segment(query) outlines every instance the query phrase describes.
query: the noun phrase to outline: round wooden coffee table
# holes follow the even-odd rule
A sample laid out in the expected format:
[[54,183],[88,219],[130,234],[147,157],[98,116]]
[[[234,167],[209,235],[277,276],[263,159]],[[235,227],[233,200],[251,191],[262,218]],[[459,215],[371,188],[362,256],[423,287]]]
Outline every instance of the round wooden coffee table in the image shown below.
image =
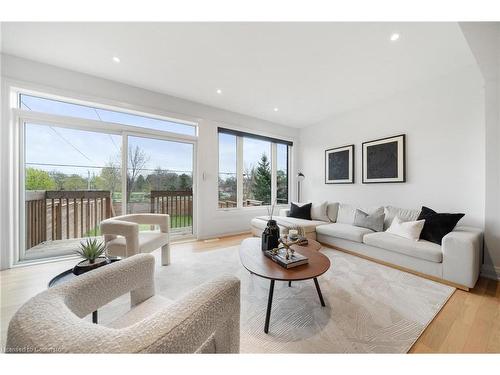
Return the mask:
[[239,251],[241,261],[243,265],[250,273],[270,280],[270,286],[264,332],[268,334],[275,281],[288,281],[290,287],[292,281],[297,281],[313,279],[314,281],[321,305],[325,307],[325,304],[317,278],[324,273],[330,268],[330,260],[323,254],[317,251],[322,247],[317,241],[309,239],[307,246],[292,245],[292,249],[309,258],[308,264],[301,265],[293,268],[287,269],[279,265],[264,255],[261,249],[261,238],[249,238],[242,241]]

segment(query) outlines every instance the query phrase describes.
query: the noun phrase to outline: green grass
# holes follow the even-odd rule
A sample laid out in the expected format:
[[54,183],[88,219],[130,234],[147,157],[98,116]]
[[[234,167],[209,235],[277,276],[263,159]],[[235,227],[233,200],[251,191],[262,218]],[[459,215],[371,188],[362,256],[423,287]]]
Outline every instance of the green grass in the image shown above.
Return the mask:
[[[171,228],[180,228],[188,226],[192,226],[192,217],[185,215],[179,215],[175,216],[170,216]],[[101,232],[99,226],[84,233],[83,237],[100,236]],[[146,224],[140,224],[139,227],[139,231],[147,231],[151,230],[151,226]]]

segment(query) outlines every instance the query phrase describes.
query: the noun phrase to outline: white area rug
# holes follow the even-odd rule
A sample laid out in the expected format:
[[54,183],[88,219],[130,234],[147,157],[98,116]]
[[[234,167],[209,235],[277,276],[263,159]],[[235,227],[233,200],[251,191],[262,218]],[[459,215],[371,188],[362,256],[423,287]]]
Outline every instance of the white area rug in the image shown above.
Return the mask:
[[[198,253],[188,253],[178,249],[173,252],[171,266],[160,267],[159,254],[157,254],[157,293],[172,299],[177,299],[202,283],[225,273],[232,274],[241,279],[241,353],[406,353],[454,292],[453,288],[335,250],[327,248],[320,250],[331,259],[331,269],[318,279],[324,296],[326,307],[321,307],[313,280],[294,282],[289,289],[287,282],[276,282],[272,310],[269,335],[263,332],[269,287],[269,281],[248,273],[239,262],[238,246]],[[99,319],[104,322],[120,310],[126,308],[126,302],[122,300],[119,307],[115,304],[112,309],[103,308]]]

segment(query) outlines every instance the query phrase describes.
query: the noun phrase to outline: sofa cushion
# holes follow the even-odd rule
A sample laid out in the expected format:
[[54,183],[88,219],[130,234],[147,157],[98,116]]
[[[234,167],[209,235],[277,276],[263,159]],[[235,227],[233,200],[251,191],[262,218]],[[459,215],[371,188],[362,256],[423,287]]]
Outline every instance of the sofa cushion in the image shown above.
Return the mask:
[[365,244],[403,254],[416,258],[438,263],[441,263],[443,258],[441,246],[428,241],[422,240],[416,241],[397,236],[386,232],[376,232],[364,236],[363,241]]
[[358,227],[362,227],[370,229],[376,232],[383,231],[384,215],[386,214],[382,213],[374,214],[370,215],[362,210],[356,209],[354,220],[354,225]]
[[312,203],[303,204],[299,204],[291,203],[290,211],[288,216],[294,218],[296,218],[308,220],[312,220],[311,213],[311,211]]
[[[298,226],[303,227],[306,233],[314,232],[318,226],[328,224],[328,222],[321,221],[315,220],[308,220],[289,217],[276,216],[272,218],[277,222],[278,226],[288,229],[294,227]],[[269,220],[269,216],[260,216],[252,219],[251,224],[255,227],[260,229],[264,229],[267,225],[267,221]],[[284,232],[287,233],[287,231]]]
[[317,204],[313,203],[311,209],[311,219],[313,220],[326,221],[330,221],[329,217],[327,215],[328,202],[324,200],[324,202]]
[[417,209],[410,209],[400,208],[392,206],[384,206],[385,213],[384,226],[384,230],[388,229],[392,223],[394,217],[398,217],[404,222],[412,221],[416,221],[421,211]]
[[[349,204],[339,203],[338,213],[336,222],[346,224],[354,224],[354,218],[357,207]],[[373,214],[380,214],[384,213],[384,207],[373,207],[369,208],[358,208],[370,215]]]
[[305,203],[295,202],[291,202],[291,207],[289,215],[282,215],[287,216],[299,218],[309,219],[309,218],[296,216],[292,215],[293,210],[293,206],[303,207],[310,204],[311,205],[310,209],[310,220],[329,221],[330,220],[327,214],[328,202],[324,201],[325,202],[317,203],[311,202]]
[[372,230],[366,228],[358,227],[349,224],[337,223],[330,223],[332,224],[321,225],[316,228],[316,232],[323,235],[340,238],[361,243],[363,242],[363,236],[367,234],[374,233]]
[[465,214],[459,213],[438,213],[427,207],[423,206],[418,219],[426,220],[419,238],[441,245],[443,237],[452,231]]
[[410,221],[404,222],[398,217],[396,216],[393,221],[391,225],[386,232],[395,235],[415,241],[419,241],[421,231],[424,226],[425,220]]
[[328,203],[327,210],[327,215],[330,221],[332,222],[336,222],[337,220],[338,211],[339,207],[339,203],[338,202],[334,202],[332,203]]

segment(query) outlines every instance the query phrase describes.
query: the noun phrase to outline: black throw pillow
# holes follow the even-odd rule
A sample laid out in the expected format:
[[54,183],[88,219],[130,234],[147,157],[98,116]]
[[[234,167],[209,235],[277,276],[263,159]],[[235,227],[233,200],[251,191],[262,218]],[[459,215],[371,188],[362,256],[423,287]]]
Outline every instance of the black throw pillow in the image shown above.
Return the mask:
[[460,219],[465,216],[465,214],[459,213],[455,214],[447,213],[437,213],[433,210],[427,207],[423,206],[417,220],[425,220],[424,226],[420,235],[420,239],[426,240],[441,245],[442,243],[442,238],[453,230]]
[[299,206],[293,203],[291,203],[291,207],[290,211],[289,216],[290,217],[308,220],[312,220],[311,215],[311,211],[312,203],[304,204],[306,205]]

